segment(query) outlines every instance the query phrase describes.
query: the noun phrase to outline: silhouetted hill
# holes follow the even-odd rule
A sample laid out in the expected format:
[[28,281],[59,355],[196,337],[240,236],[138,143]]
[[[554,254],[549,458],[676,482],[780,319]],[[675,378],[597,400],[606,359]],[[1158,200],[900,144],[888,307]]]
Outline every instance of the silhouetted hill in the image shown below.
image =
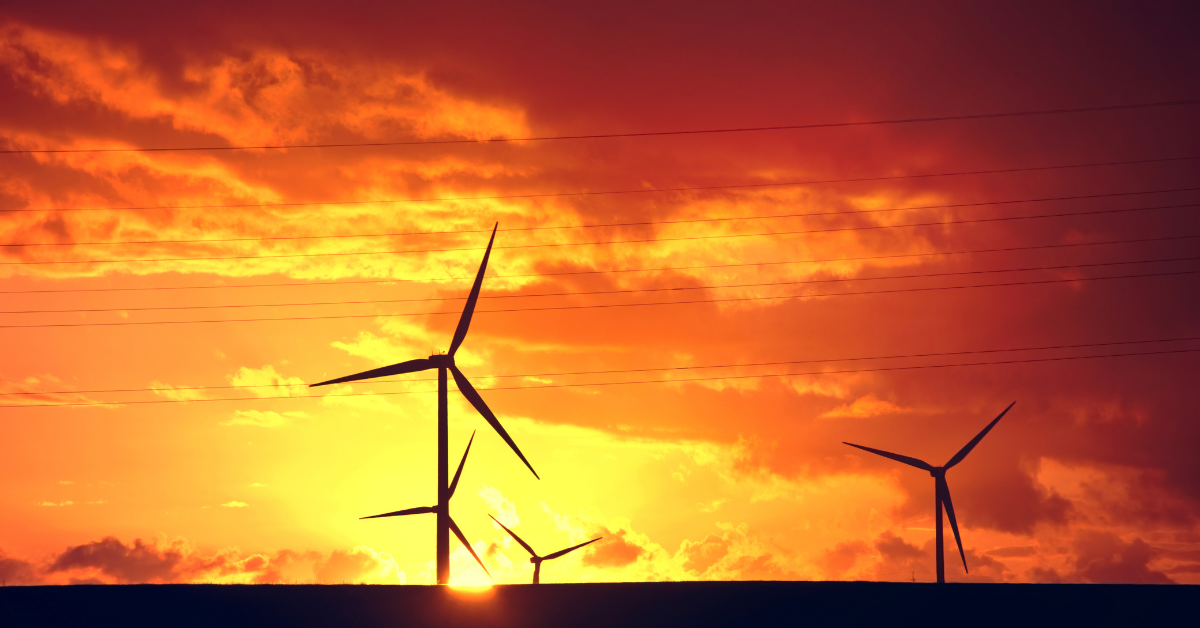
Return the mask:
[[0,588],[0,626],[120,626],[193,627],[252,626],[321,627],[490,626],[519,628],[588,626],[631,627],[778,625],[849,626],[976,626],[1005,625],[1014,628],[1045,626],[1191,624],[1195,619],[1200,589],[1193,586],[948,584],[805,582],[692,582],[497,586],[482,594],[427,586],[335,585],[167,585],[23,587]]

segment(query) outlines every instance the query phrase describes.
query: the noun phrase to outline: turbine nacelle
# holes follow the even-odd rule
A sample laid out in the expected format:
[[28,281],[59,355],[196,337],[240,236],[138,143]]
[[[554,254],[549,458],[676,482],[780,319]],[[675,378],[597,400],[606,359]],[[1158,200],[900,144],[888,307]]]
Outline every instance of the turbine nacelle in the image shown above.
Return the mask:
[[944,478],[947,470],[949,470],[945,467],[934,467],[929,469],[930,477],[939,478]]
[[430,368],[452,368],[455,366],[454,357],[452,354],[443,354],[439,353],[428,357]]

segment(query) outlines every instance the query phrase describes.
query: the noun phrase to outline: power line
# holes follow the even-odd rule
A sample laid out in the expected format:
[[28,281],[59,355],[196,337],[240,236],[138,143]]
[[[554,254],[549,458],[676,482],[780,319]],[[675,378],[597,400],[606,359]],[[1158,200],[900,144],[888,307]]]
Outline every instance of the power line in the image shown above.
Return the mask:
[[[1179,354],[1200,352],[1200,348],[1145,352],[1040,358],[984,362],[849,369],[833,371],[821,371],[778,373],[690,378],[566,384],[552,384],[523,386],[476,388],[485,391],[591,387],[660,383],[676,383],[817,375],[827,375],[872,372],[901,371],[925,369],[1004,365],[1124,357]],[[29,404],[14,404],[0,405],[0,408],[104,406],[136,405],[174,403],[191,403],[225,401],[255,401],[271,399],[318,399],[369,396],[386,396],[436,393],[436,390],[371,393],[328,394],[319,397],[309,396],[246,397],[184,400],[163,400],[108,402]]]
[[263,203],[191,205],[183,206],[133,206],[123,207],[0,209],[0,212],[62,212],[85,211],[119,211],[213,209],[228,209],[262,207],[292,207],[334,205],[360,205],[398,203],[449,202],[487,200],[509,200],[639,194],[769,188],[812,185],[885,181],[945,177],[1044,171],[1096,167],[1176,162],[1200,159],[1200,155],[1189,156],[1055,165],[938,173],[777,182],[707,186],[685,186],[666,188],[648,188],[571,192],[536,193],[505,195],[449,197],[418,197],[384,200]]
[[[777,261],[766,261],[730,264],[702,265],[644,268],[566,271],[508,275],[487,275],[494,279],[546,277],[647,272],[659,272],[765,266],[825,263],[971,254],[1024,251],[1174,241],[1200,238],[1200,234],[1149,238],[997,248],[898,254],[874,256]],[[180,290],[286,287],[303,287],[327,285],[344,285],[410,283],[425,283],[439,281],[473,280],[474,276],[464,275],[420,280],[398,279],[389,279],[271,283],[227,285],[162,286],[148,287],[96,288],[0,291],[0,294],[24,294]]]
[[[519,232],[684,224],[738,221],[769,220],[824,216],[847,216],[932,209],[974,207],[1025,203],[1122,197],[1137,195],[1197,191],[1200,187],[1182,187],[1165,189],[1022,199],[875,209],[724,217],[594,224],[521,227],[497,229],[501,232]],[[492,229],[469,229],[465,230],[421,231],[357,234],[338,234],[295,236],[270,236],[204,239],[95,241],[89,242],[0,243],[0,247],[55,247],[78,246],[219,243],[291,240],[337,239],[445,235],[461,235],[481,233],[491,233]]]
[[[654,288],[501,295],[482,295],[480,299],[535,298],[569,296],[586,296],[641,293],[785,286],[882,280],[924,278],[1071,269],[1125,265],[1178,262],[1200,260],[1200,256],[1182,257],[1045,266],[913,274],[884,276],[766,282],[722,285],[680,286]],[[455,300],[461,300],[466,297],[434,297],[428,298],[287,303],[214,305],[130,307],[44,310],[16,310],[0,311],[0,314],[33,314],[118,312],[229,309],[234,308],[286,307],[437,302]]]
[[[644,238],[640,239],[510,245],[492,246],[493,250],[521,250],[525,249],[669,242],[779,236],[924,227],[941,227],[966,224],[980,224],[1021,220],[1056,218],[1152,211],[1198,207],[1200,203],[1181,204],[1146,207],[1113,209],[1018,216],[1008,216],[886,225],[876,225],[716,235]],[[210,256],[179,258],[152,258],[106,259],[18,262],[0,262],[0,265],[11,266],[74,264],[140,263],[174,261],[207,261],[245,259],[267,259],[392,254],[418,254],[475,251],[482,250],[481,246],[432,249],[414,249],[366,252],[300,253],[292,254],[239,256]]]
[[[1011,282],[957,286],[927,287],[835,293],[745,297],[660,302],[561,306],[483,310],[477,310],[475,314],[541,311],[557,311],[591,309],[637,307],[733,302],[817,298],[887,294],[1033,285],[1041,285],[1089,281],[1177,276],[1198,274],[1200,270],[1093,277]],[[457,311],[439,311],[437,312],[388,313],[294,317],[168,321],[158,321],[102,323],[73,323],[18,325],[0,325],[0,329],[88,327],[98,327],[247,322],[262,322],[401,317],[462,314]]]
[[802,124],[752,127],[740,127],[688,130],[524,137],[516,138],[492,138],[484,140],[467,139],[307,144],[288,144],[245,146],[170,147],[103,148],[85,149],[18,149],[0,150],[0,154],[36,154],[212,151],[266,150],[369,147],[502,143],[668,136],[798,130],[975,120],[1114,111],[1181,106],[1200,104],[1200,100],[1176,100],[1134,104],[986,113],[890,119],[868,121]]
[[[858,361],[958,356],[1012,352],[1073,349],[1195,341],[1200,340],[1200,335],[1183,337],[1072,344],[930,353],[898,354],[876,356],[798,360],[752,363],[746,363],[607,370],[496,375],[476,375],[476,379],[492,379],[638,373],[685,370],[756,367]],[[218,386],[85,390],[29,391],[0,393],[0,396],[12,396],[66,394],[87,394],[141,392],[163,392],[236,389],[289,388],[294,385],[272,384],[268,385]],[[428,382],[437,381],[437,378],[413,378],[409,379],[379,379],[362,382],[366,384]]]

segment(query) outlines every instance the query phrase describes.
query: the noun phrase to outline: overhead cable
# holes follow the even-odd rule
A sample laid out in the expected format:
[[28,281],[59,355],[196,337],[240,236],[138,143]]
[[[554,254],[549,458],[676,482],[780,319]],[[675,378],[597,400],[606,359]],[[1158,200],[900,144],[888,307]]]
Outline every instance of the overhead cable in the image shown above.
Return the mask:
[[[902,279],[925,278],[1055,270],[1064,270],[1097,267],[1193,261],[1200,260],[1200,256],[1181,257],[1059,265],[964,271],[954,271],[900,275],[798,280],[720,285],[676,286],[649,288],[521,294],[500,294],[480,295],[479,299],[495,299],[590,296],[602,295],[769,287]],[[245,308],[322,306],[437,302],[461,300],[466,297],[428,297],[424,298],[288,303],[128,307],[40,310],[2,310],[0,314],[35,314],[199,310]]]
[[518,137],[499,137],[483,139],[410,140],[383,142],[366,142],[224,146],[76,148],[62,149],[16,149],[0,150],[0,154],[36,154],[212,151],[268,150],[379,147],[432,145],[479,144],[648,137],[800,130],[957,121],[1087,113],[1185,106],[1200,104],[1200,100],[1176,100],[1129,104],[968,114],[887,119],[867,121],[853,121],[749,127],[736,127],[684,130]]
[[[474,314],[542,311],[554,311],[680,305],[837,297],[972,289],[985,288],[1071,283],[1091,281],[1183,276],[1198,274],[1200,270],[1182,271],[1079,278],[1056,279],[953,286],[925,287],[851,292],[702,299],[638,303],[603,304],[479,310]],[[127,326],[287,321],[406,317],[437,315],[461,315],[460,311],[437,311],[427,312],[287,317],[167,321],[130,321],[107,323],[92,322],[80,323],[59,323],[16,325],[0,325],[0,329],[13,329]]]
[[[1200,187],[1183,187],[1152,190],[992,201],[871,209],[740,216],[726,216],[699,218],[574,225],[535,226],[497,229],[501,232],[521,232],[667,225],[743,221],[788,219],[805,217],[848,216],[933,209],[975,207],[1052,201],[1123,197],[1137,195],[1197,191]],[[481,233],[492,233],[491,229],[468,229],[464,230],[420,231],[355,234],[334,234],[291,236],[266,236],[227,238],[161,240],[125,240],[66,242],[18,242],[0,243],[0,247],[53,247],[119,245],[192,244],[271,241],[430,236],[435,235],[463,235]]]
[[[502,279],[548,277],[649,272],[664,272],[761,266],[791,265],[909,258],[1039,250],[1146,243],[1157,243],[1200,238],[1200,234],[1162,237],[1039,245],[982,249],[940,251],[872,256],[776,261],[760,261],[743,263],[620,269],[582,270],[506,275],[486,275],[490,278]],[[254,288],[407,283],[418,283],[473,280],[474,276],[458,276],[429,278],[417,280],[392,278],[386,279],[244,284],[102,288],[11,290],[1,290],[0,294],[24,294],[187,290]]]
[[398,203],[448,202],[488,200],[507,200],[615,195],[664,193],[769,188],[830,184],[889,181],[943,177],[1047,171],[1096,167],[1131,165],[1188,161],[1200,159],[1200,155],[1189,156],[1079,163],[1073,164],[919,174],[776,182],[769,182],[707,186],[687,186],[660,188],[642,188],[591,191],[513,194],[503,195],[448,197],[418,197],[384,200],[294,202],[272,203],[218,204],[177,206],[136,206],[114,207],[0,209],[1,212],[137,211],[156,210],[224,209],[263,207],[290,207],[336,205],[360,205]]
[[[476,379],[494,379],[638,373],[689,370],[756,367],[858,361],[960,356],[967,355],[1088,348],[1195,341],[1200,340],[1200,336],[1187,336],[1183,337],[1053,345],[1025,347],[960,351],[885,355],[746,363],[660,367],[649,368],[515,374],[476,375]],[[298,385],[279,384],[258,385],[192,386],[87,390],[65,390],[0,392],[0,396],[11,396],[85,394],[141,392],[163,392],[244,389],[288,389]],[[376,379],[357,383],[364,384],[434,382],[438,378],[411,378],[407,379]]]
[[[926,227],[943,227],[967,224],[981,224],[1022,220],[1058,218],[1178,209],[1198,207],[1200,202],[1169,205],[1016,216],[921,222],[886,225],[867,225],[861,226],[713,235],[645,238],[637,239],[508,245],[492,246],[493,250],[519,250],[541,248],[635,244],[759,237],[773,237],[810,234]],[[479,246],[429,249],[412,249],[358,252],[304,253],[269,255],[233,256],[209,256],[174,258],[146,258],[0,262],[0,266],[28,266],[35,265],[141,263],[176,261],[211,261],[218,260],[300,258],[337,256],[421,254],[474,251],[482,250]]]
[[[616,386],[638,384],[662,384],[803,376],[818,376],[857,373],[1005,365],[1110,358],[1193,353],[1200,352],[1200,348],[1127,353],[1021,359],[998,361],[867,368],[822,371],[776,373],[688,378],[603,382],[476,388],[481,391],[516,390]],[[289,399],[337,399],[345,397],[367,397],[438,393],[434,390],[364,393],[328,394],[321,396],[292,396],[157,400],[101,402],[78,402],[35,404],[0,404],[0,408],[112,406],[229,401],[255,401]]]

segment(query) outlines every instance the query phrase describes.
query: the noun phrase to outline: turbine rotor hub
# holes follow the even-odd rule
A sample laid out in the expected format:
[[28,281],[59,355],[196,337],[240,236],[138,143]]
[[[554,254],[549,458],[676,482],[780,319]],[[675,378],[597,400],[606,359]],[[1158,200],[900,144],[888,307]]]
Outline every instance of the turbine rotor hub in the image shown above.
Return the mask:
[[543,561],[541,557],[532,557],[529,559],[530,563],[537,564],[538,564]]
[[936,467],[930,470],[931,476],[935,478],[944,477],[946,472],[946,469],[942,467]]

